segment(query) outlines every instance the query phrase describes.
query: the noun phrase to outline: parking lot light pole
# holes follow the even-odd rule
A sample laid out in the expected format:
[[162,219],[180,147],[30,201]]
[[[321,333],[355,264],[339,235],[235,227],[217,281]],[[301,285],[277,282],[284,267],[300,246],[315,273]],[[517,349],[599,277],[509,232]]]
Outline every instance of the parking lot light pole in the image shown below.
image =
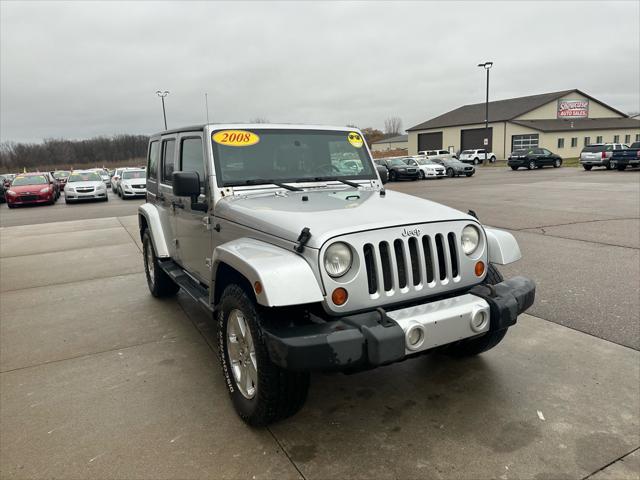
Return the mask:
[[[489,134],[488,119],[488,115],[489,91],[489,71],[493,65],[493,62],[487,62],[479,64],[478,63],[478,67],[483,67],[486,71],[486,91],[485,114],[485,138],[488,142]],[[488,143],[484,145],[485,154],[483,164],[486,165],[487,163],[488,151],[487,153]]]
[[155,93],[161,98],[162,102],[162,105],[164,122],[165,130],[167,130],[167,125],[166,114],[164,98],[171,92],[167,91],[161,91],[159,90]]

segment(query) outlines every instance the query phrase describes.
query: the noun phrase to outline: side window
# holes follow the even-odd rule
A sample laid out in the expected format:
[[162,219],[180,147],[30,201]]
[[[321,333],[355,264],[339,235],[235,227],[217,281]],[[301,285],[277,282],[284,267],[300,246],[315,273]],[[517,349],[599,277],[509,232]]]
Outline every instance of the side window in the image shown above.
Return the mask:
[[162,182],[166,184],[172,184],[172,175],[174,170],[175,146],[175,140],[164,140],[162,143]]
[[192,138],[186,138],[181,141],[180,164],[180,170],[186,172],[197,172],[202,183],[205,179],[204,162],[202,138],[198,137],[194,137]]
[[[157,170],[159,155],[159,141],[154,141],[150,144],[148,161],[147,168],[147,172],[148,178],[153,180],[157,180]],[[121,170],[116,170],[116,175],[121,176]]]

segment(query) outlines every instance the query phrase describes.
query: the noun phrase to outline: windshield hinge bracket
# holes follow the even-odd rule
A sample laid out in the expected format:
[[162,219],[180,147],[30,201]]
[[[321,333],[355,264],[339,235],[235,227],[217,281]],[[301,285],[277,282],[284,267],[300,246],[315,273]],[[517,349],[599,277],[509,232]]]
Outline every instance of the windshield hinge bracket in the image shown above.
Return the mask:
[[308,227],[304,227],[301,231],[297,240],[297,244],[294,248],[295,252],[302,253],[304,250],[305,245],[307,244],[312,235],[311,236],[310,230]]

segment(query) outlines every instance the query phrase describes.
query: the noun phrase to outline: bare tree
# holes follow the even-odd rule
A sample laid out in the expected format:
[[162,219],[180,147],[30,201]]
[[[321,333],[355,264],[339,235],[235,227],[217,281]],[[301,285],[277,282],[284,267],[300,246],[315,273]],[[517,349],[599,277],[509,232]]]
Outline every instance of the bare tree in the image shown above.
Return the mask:
[[399,135],[402,130],[402,120],[398,117],[390,117],[385,120],[384,125],[384,130],[386,134],[393,135]]

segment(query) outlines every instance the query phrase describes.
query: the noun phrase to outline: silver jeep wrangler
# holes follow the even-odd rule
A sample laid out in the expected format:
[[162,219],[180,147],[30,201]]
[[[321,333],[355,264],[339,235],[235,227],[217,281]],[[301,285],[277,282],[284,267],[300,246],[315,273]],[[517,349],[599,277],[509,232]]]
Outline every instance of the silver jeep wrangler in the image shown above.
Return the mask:
[[221,368],[235,409],[249,425],[265,425],[299,411],[307,396],[310,370],[354,372],[384,365],[437,349],[455,355],[475,355],[496,346],[519,315],[533,304],[536,285],[524,276],[504,280],[493,264],[508,264],[521,258],[517,243],[510,233],[481,226],[476,217],[420,198],[385,190],[360,131],[351,128],[319,126],[230,124],[190,127],[162,132],[151,137],[148,151],[147,202],[138,210],[148,288],[155,297],[174,295],[180,288],[213,313],[216,320]]

